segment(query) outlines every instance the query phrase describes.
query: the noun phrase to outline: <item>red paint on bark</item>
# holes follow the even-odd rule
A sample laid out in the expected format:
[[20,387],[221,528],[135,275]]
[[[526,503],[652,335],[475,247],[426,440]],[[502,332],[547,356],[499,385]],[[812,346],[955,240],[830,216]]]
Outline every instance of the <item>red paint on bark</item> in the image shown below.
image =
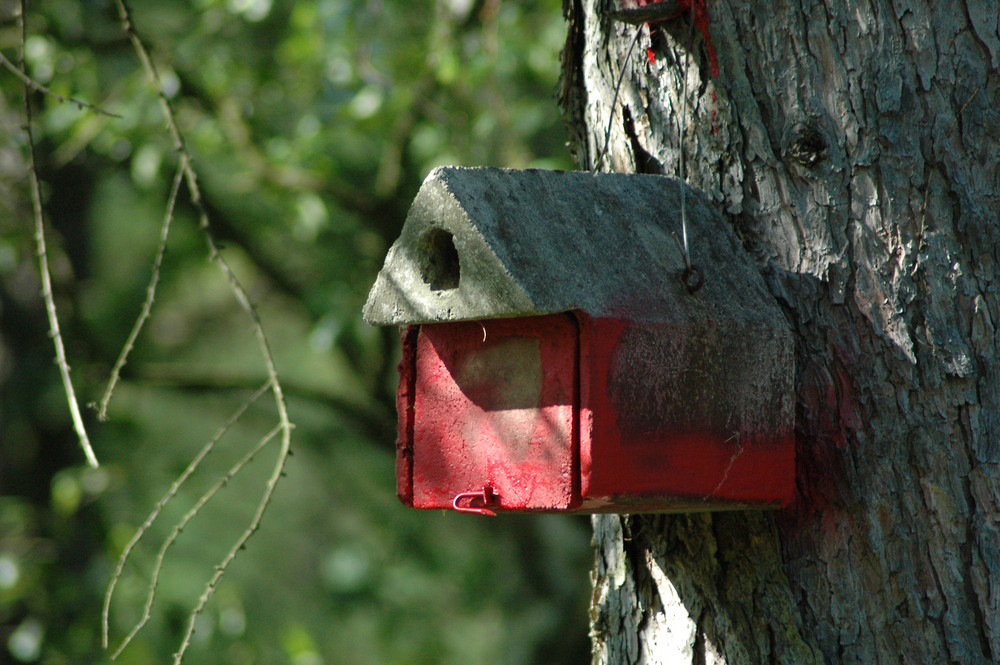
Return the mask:
[[[676,5],[680,10],[660,20],[669,20],[683,16],[690,16],[694,24],[702,34],[705,41],[713,78],[718,77],[720,70],[717,55],[711,40],[709,29],[710,17],[704,0],[677,0]],[[636,6],[646,6],[658,3],[662,0],[637,0]],[[647,51],[647,56],[651,63],[655,62],[655,55],[650,47]],[[652,32],[660,21],[655,21],[647,24]]]

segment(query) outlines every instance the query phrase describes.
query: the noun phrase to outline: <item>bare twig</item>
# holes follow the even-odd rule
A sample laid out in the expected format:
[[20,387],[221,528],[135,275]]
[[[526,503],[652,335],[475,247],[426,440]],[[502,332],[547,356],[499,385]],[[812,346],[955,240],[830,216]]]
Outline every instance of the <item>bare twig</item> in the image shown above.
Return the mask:
[[[220,563],[207,584],[197,604],[190,614],[183,641],[178,651],[174,656],[174,665],[180,665],[195,629],[197,619],[215,591],[216,586],[239,551],[245,548],[245,544],[258,529],[275,487],[283,472],[283,467],[287,457],[287,449],[282,449],[273,474],[268,480],[264,496],[259,503],[253,519]],[[224,485],[267,443],[282,430],[284,426],[280,423],[270,432],[236,465],[229,472],[211,492],[212,495],[220,487]],[[211,498],[207,492],[204,500]],[[190,515],[201,506],[196,506]]]
[[[270,387],[271,383],[267,382],[245,401],[238,408],[229,419],[203,447],[156,505],[142,525],[138,529],[120,555],[116,568],[106,593],[102,614],[102,645],[105,650],[108,646],[110,604],[116,587],[130,554],[166,505],[177,493],[181,487],[221,439],[238,421],[250,406],[254,404]],[[157,566],[152,575],[147,602],[143,617],[115,653],[117,655],[145,623],[149,617],[161,562],[158,558]]]
[[76,98],[63,96],[53,91],[34,79],[27,75],[24,63],[24,58],[20,56],[20,67],[17,66],[8,59],[0,51],[0,62],[4,67],[18,78],[26,87],[33,89],[62,102],[74,104],[81,109],[85,108],[100,114],[120,119],[120,115],[105,110],[95,105]]
[[98,418],[103,421],[107,419],[107,410],[109,403],[123,367],[145,322],[150,315],[160,274],[162,260],[166,250],[169,231],[175,205],[184,174],[183,169],[178,168],[173,182],[161,231],[158,249],[154,261],[151,279],[147,289],[147,295],[139,316],[112,370],[106,389],[99,406]]
[[[159,576],[167,551],[187,525],[220,489],[228,485],[229,481],[265,446],[280,432],[281,428],[279,424],[269,432],[212,487],[205,493],[200,498],[174,527],[169,537],[165,540],[158,553],[152,574],[143,616],[112,656],[112,659],[116,658],[149,619]],[[199,614],[211,595],[212,591],[228,565],[252,534],[256,527],[246,530],[220,565],[216,566],[215,571],[196,607],[190,615],[188,629],[181,647],[175,657],[175,662],[179,663],[194,631],[194,625]]]
[[[260,319],[246,291],[220,252],[210,230],[207,210],[202,200],[197,176],[177,124],[173,110],[147,48],[134,29],[130,12],[124,0],[115,0],[120,19],[148,78],[156,90],[167,126],[179,158],[179,170],[183,173],[192,203],[197,211],[209,252],[209,258],[217,264],[226,276],[236,300],[247,313],[265,365],[268,378],[268,385],[274,397],[279,422],[275,429],[256,446],[250,456],[280,432],[280,450],[255,512],[246,529],[216,568],[197,604],[190,614],[188,628],[179,649],[174,658],[174,663],[180,663],[189,645],[195,622],[214,592],[217,583],[237,554],[259,527],[290,454],[291,432],[292,428],[282,388],[278,378],[273,356]],[[204,504],[200,502],[192,510],[191,517]],[[235,466],[231,473],[239,472],[242,463]]]
[[[43,299],[45,303],[50,329],[49,333],[54,342],[56,357],[75,431],[88,463],[95,468],[99,466],[84,425],[71,377],[55,306],[46,246],[39,179],[37,169],[32,126],[32,110],[30,100],[30,83],[24,82],[25,129],[28,149],[29,177],[35,227],[35,237]],[[19,51],[19,61],[23,69],[24,64],[25,26],[25,0],[21,0],[21,11],[19,19],[20,38]]]

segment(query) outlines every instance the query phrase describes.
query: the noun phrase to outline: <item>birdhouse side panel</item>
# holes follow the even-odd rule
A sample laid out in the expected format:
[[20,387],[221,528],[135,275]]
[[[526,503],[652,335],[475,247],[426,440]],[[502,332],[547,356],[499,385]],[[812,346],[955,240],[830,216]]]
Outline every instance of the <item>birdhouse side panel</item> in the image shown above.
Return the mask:
[[411,325],[401,328],[402,357],[398,366],[399,380],[396,396],[397,421],[396,460],[396,480],[397,496],[402,503],[408,506],[413,506],[413,444],[414,406],[416,371],[415,363],[417,338],[421,326]]
[[590,383],[581,388],[581,464],[583,505],[599,505],[617,501],[669,509],[700,504],[705,509],[726,508],[727,504],[783,505],[790,499],[794,484],[794,445],[792,433],[790,349],[766,330],[729,329],[721,333],[714,325],[691,323],[675,325],[635,325],[615,319],[590,319],[580,337],[590,343],[583,347],[581,375]]

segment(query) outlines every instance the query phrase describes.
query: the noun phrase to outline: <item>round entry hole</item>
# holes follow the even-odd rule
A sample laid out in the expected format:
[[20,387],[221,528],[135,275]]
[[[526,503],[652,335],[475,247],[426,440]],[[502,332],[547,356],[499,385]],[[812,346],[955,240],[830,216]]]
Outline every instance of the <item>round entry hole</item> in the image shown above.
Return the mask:
[[460,278],[460,268],[458,252],[455,247],[453,235],[447,231],[439,228],[433,228],[424,233],[419,242],[418,248],[421,276],[423,280],[432,290],[437,291],[453,289],[458,287]]

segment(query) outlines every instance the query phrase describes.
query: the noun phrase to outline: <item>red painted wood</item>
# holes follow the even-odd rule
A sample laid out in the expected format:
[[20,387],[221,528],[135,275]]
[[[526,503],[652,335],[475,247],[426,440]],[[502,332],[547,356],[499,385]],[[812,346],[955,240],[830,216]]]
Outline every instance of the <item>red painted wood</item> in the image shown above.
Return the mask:
[[[703,391],[711,400],[719,397],[711,376],[700,380],[696,358],[682,358],[694,378],[689,385],[670,386],[664,362],[635,363],[634,358],[653,353],[653,349],[629,349],[636,336],[627,334],[636,328],[621,320],[592,318],[580,314],[584,350],[582,375],[590,379],[580,411],[588,425],[581,431],[581,465],[584,506],[596,508],[609,502],[640,502],[642,506],[652,504],[721,508],[728,504],[786,505],[794,492],[794,444],[791,427],[751,430],[745,427],[725,427],[729,413],[712,414],[695,401]],[[697,339],[699,332],[675,325],[644,329],[646,340]],[[638,396],[621,396],[623,384]],[[643,394],[655,391],[660,394],[643,399]],[[632,362],[622,362],[622,355],[629,355]],[[656,423],[656,427],[641,427],[642,423]],[[667,400],[675,403],[664,409]]]
[[748,387],[738,365],[745,359],[712,357],[741,349],[739,340],[722,342],[693,325],[640,326],[621,319],[595,319],[579,311],[571,314],[413,326],[405,334],[398,402],[400,421],[397,472],[398,493],[403,503],[423,508],[480,507],[488,510],[614,512],[690,510],[785,505],[794,492],[794,445],[789,418],[755,404],[747,408]]
[[402,356],[399,366],[400,381],[397,390],[396,402],[398,417],[398,433],[396,445],[396,474],[397,496],[406,505],[413,505],[413,441],[414,411],[416,342],[420,328],[416,326],[408,326],[401,331]]
[[575,320],[566,314],[541,317],[425,325],[420,327],[414,361],[412,505],[427,508],[451,507],[457,495],[484,491],[493,498],[489,507],[508,510],[566,510],[579,503],[576,432],[577,336]]

